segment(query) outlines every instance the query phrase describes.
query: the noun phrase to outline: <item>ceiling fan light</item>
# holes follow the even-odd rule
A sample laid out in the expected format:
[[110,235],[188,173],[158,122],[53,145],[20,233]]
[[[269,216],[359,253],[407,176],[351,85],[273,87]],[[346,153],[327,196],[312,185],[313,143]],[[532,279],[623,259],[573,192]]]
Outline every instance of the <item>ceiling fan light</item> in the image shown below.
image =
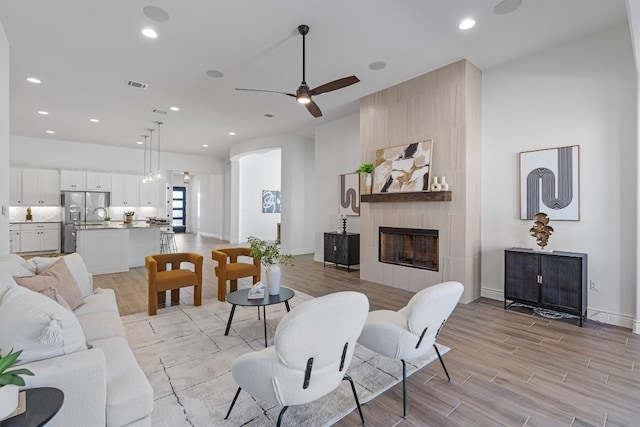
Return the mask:
[[297,102],[301,103],[302,104],[306,104],[310,102],[311,100],[307,94],[301,94],[296,97]]

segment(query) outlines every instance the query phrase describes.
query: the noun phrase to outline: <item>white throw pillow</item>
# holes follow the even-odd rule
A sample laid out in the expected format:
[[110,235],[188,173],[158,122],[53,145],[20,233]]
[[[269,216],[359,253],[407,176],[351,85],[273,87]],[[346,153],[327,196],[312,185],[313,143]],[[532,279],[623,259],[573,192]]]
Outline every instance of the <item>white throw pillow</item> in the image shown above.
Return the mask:
[[14,279],[8,272],[0,270],[0,305],[6,292],[11,286],[15,286],[17,285]]
[[70,311],[49,298],[38,293],[17,285],[10,285],[5,291],[0,304],[0,348],[5,349],[23,350],[20,359],[22,364],[67,354],[86,349],[85,336],[76,316]]
[[23,265],[12,262],[0,261],[0,271],[6,272],[14,277],[25,277],[29,276],[30,277],[35,275],[34,272],[24,267]]

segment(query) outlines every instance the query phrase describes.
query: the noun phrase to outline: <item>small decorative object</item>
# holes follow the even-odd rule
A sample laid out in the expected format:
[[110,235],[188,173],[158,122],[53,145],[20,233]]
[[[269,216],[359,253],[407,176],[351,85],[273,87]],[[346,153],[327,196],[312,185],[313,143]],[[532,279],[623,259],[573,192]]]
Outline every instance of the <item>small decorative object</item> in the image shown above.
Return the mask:
[[9,372],[8,369],[17,363],[22,350],[13,352],[13,348],[7,355],[2,356],[0,348],[0,420],[3,420],[14,412],[18,406],[19,402],[19,387],[25,385],[25,382],[21,375],[34,375],[29,369],[15,369]]
[[431,185],[430,190],[435,192],[436,191],[441,191],[442,187],[441,188],[441,184],[438,183],[438,178],[434,176],[433,178],[433,182]]
[[125,219],[124,220],[125,223],[132,223],[135,212],[133,211],[126,211],[128,212],[124,212]]
[[446,176],[442,176],[440,180],[441,190],[442,191],[448,191],[449,189],[449,184],[446,182],[445,177]]
[[365,194],[371,194],[372,192],[372,174],[374,171],[374,167],[373,163],[362,163],[358,171],[365,174]]
[[347,217],[344,215],[339,215],[339,217],[340,227],[338,231],[342,233],[342,234],[346,234],[346,229]]
[[31,207],[28,207],[27,210],[26,217],[26,221],[32,221],[32,212]]
[[339,214],[346,215],[359,216],[360,212],[359,208],[360,206],[360,183],[361,175],[358,173],[354,173],[350,174],[345,174],[339,175]]
[[112,219],[108,216],[106,216],[105,218],[104,216],[104,221],[105,225],[109,225],[111,220]]
[[250,299],[263,299],[265,294],[265,286],[263,282],[259,280],[259,282],[253,285],[249,290],[247,298]]
[[280,254],[279,244],[275,243],[267,242],[251,235],[248,239],[251,250],[250,256],[259,258],[262,265],[266,266],[266,278],[268,290],[270,295],[278,295],[280,290],[280,285],[281,273],[280,264],[294,266],[294,257],[290,254]]
[[547,246],[549,237],[554,231],[552,227],[548,225],[549,219],[546,213],[538,212],[540,213],[535,214],[534,219],[535,221],[533,226],[530,230],[531,236],[535,237],[537,243],[543,251],[546,246]]

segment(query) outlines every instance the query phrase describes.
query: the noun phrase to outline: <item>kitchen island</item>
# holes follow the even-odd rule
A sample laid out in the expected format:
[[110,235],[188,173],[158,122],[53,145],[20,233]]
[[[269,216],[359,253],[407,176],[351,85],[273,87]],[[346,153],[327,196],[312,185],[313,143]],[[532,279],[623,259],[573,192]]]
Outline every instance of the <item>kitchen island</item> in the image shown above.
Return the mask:
[[145,256],[160,253],[160,231],[168,226],[150,225],[144,221],[135,221],[131,223],[115,222],[108,224],[86,224],[77,226],[77,245],[76,250],[83,258],[87,266],[88,271],[93,274],[104,274],[130,271],[128,268],[145,266]]

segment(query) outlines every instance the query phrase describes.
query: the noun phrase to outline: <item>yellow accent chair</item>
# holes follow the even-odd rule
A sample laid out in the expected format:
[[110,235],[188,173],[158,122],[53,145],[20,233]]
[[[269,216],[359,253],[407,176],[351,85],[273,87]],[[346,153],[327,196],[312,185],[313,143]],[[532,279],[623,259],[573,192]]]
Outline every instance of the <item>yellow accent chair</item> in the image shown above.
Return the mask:
[[[145,257],[145,263],[148,273],[148,315],[156,315],[158,304],[164,304],[166,300],[166,291],[171,290],[171,301],[176,304],[180,298],[180,288],[190,286],[194,286],[194,306],[200,306],[202,302],[202,280],[203,256],[195,253],[173,253],[169,254],[162,254],[150,255]],[[193,270],[186,268],[181,268],[181,263],[189,263],[193,265]],[[170,265],[170,269],[166,268]]]
[[251,248],[239,247],[237,248],[225,248],[212,251],[212,259],[218,263],[214,270],[218,280],[218,301],[226,301],[226,282],[230,280],[230,292],[237,291],[237,282],[239,278],[248,277],[252,276],[254,284],[260,281],[261,271],[260,259],[253,256],[253,263],[242,262],[238,262],[238,256],[250,257]]

